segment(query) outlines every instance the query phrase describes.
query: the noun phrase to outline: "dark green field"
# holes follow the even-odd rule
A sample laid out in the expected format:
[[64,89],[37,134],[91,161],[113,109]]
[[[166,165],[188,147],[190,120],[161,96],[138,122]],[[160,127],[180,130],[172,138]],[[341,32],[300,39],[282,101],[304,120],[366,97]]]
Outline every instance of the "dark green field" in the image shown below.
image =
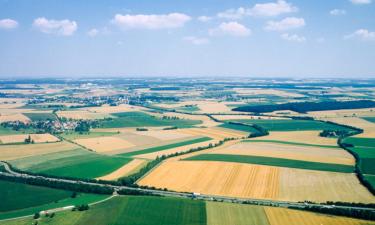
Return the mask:
[[24,184],[5,181],[0,180],[0,202],[0,212],[5,212],[20,209],[41,205],[60,200],[66,198],[70,197],[71,193],[67,191],[49,188],[29,185]]
[[256,124],[270,131],[290,131],[311,130],[351,130],[348,128],[344,127],[319,121],[309,120],[261,120],[255,119],[253,120],[230,120],[233,122],[238,122],[252,124]]
[[365,117],[362,119],[364,119],[373,123],[375,123],[375,117]]
[[273,166],[285,167],[302,169],[313,170],[325,171],[336,172],[351,173],[355,170],[353,166],[334,164],[323,163],[304,161],[287,159],[279,158],[266,157],[256,156],[236,155],[218,154],[202,154],[198,155],[185,159],[185,160],[208,161],[214,161],[233,162],[255,164]]
[[348,137],[350,138],[346,138],[345,141],[347,143],[349,143],[355,146],[356,147],[371,147],[375,148],[375,137],[373,138],[364,138],[352,137]]
[[252,133],[256,133],[259,132],[255,129],[253,127],[244,125],[236,124],[222,123],[224,124],[219,125],[219,127],[241,131]]
[[111,114],[116,117],[109,120],[102,121],[101,127],[106,128],[134,127],[157,126],[166,126],[187,127],[201,123],[201,121],[194,120],[172,119],[165,119],[159,118],[140,112],[126,112],[122,113],[117,113]]
[[137,155],[149,153],[166,150],[173,148],[197,143],[212,140],[211,138],[207,137],[202,137],[196,139],[180,142],[166,145],[154,147],[137,151],[121,154],[118,155],[126,157]]
[[242,142],[261,142],[272,143],[285,144],[292,145],[303,146],[320,147],[327,148],[342,149],[337,146],[325,145],[318,145],[310,144],[295,142],[280,141],[274,140],[256,140],[248,139],[250,140],[245,140]]
[[32,120],[32,121],[36,121],[51,120],[55,120],[57,119],[55,115],[51,113],[25,113],[23,114]]

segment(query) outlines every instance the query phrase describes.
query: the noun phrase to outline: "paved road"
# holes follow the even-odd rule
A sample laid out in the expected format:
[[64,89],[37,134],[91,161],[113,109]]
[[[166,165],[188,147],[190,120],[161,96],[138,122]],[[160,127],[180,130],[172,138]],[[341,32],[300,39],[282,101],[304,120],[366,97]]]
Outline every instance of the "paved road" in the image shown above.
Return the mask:
[[0,165],[3,165],[6,171],[7,172],[0,172],[0,174],[12,177],[21,177],[27,179],[36,179],[34,178],[43,179],[49,181],[55,181],[64,183],[68,183],[79,184],[79,183],[88,185],[113,188],[116,192],[122,190],[131,190],[140,191],[151,194],[156,195],[173,197],[192,198],[204,200],[209,201],[219,201],[237,203],[247,203],[257,205],[267,206],[288,207],[296,207],[302,209],[306,207],[313,206],[323,208],[330,208],[351,209],[374,212],[375,214],[375,208],[364,208],[360,207],[344,206],[326,205],[311,203],[303,203],[284,201],[268,200],[256,199],[244,198],[240,198],[221,196],[201,194],[197,194],[178,192],[167,191],[157,190],[142,188],[137,188],[125,186],[117,186],[113,185],[82,181],[72,180],[61,178],[55,178],[43,176],[31,175],[14,171],[10,167],[6,162],[1,162],[0,160]]

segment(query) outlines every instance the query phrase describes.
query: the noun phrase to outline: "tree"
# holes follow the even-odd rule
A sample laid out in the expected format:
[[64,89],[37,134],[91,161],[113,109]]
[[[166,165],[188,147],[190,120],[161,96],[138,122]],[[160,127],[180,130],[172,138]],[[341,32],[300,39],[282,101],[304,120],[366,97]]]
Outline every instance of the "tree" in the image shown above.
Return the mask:
[[34,214],[33,218],[35,219],[39,219],[40,217],[40,213],[38,212]]

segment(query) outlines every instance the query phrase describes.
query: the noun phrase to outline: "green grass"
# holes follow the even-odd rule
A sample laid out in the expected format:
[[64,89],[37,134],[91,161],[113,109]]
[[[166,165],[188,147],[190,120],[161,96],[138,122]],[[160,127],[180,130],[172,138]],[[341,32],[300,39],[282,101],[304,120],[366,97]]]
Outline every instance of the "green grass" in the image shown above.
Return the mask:
[[28,185],[19,183],[4,181],[0,180],[1,200],[0,208],[0,212],[4,212],[9,211],[20,209],[27,208],[52,202],[67,198],[71,195],[71,192],[55,189],[43,187]]
[[354,147],[349,148],[349,149],[357,154],[359,158],[358,162],[361,173],[364,174],[375,175],[375,138],[362,138],[351,137],[344,139],[344,143],[346,143],[354,145]]
[[208,161],[214,161],[233,162],[255,164],[284,167],[313,170],[325,171],[336,172],[351,173],[355,170],[353,166],[337,164],[322,163],[305,161],[296,160],[279,158],[266,157],[256,156],[238,155],[216,154],[203,154],[197,155],[184,160]]
[[82,149],[76,149],[76,150],[59,153],[48,154],[44,156],[30,157],[24,160],[15,160],[10,163],[18,168],[31,172],[57,176],[79,178],[94,178],[102,176],[112,172],[129,162],[133,159],[117,156],[110,156],[93,153]]
[[221,127],[234,130],[242,131],[252,133],[257,133],[258,131],[252,127],[250,126],[248,126],[236,124],[222,123],[224,124],[219,125],[219,127]]
[[108,120],[102,121],[101,126],[103,128],[111,128],[130,127],[163,126],[189,127],[193,125],[201,124],[201,121],[195,120],[172,119],[164,119],[155,117],[145,113],[139,112],[125,112],[123,113],[117,113],[111,114],[116,117]]
[[327,145],[320,145],[310,144],[295,142],[280,141],[276,140],[253,140],[249,139],[251,140],[245,140],[241,142],[261,142],[272,143],[285,144],[292,145],[303,146],[318,147],[327,148],[342,149],[337,146]]
[[166,145],[158,146],[141,150],[127,153],[121,154],[118,155],[123,156],[127,157],[137,155],[144,154],[161,151],[182,146],[189,145],[193,144],[207,141],[212,140],[211,138],[207,137],[203,137],[195,139],[194,139],[176,143]]
[[362,118],[370,122],[375,123],[375,117],[364,117]]
[[112,136],[118,134],[118,132],[104,132],[90,131],[92,132],[80,134],[79,132],[71,132],[63,133],[61,136],[66,139],[71,140],[77,139],[90,138],[103,137],[108,136]]
[[[58,212],[54,218],[48,218],[42,217],[39,222],[40,225],[47,224],[80,225],[102,225],[106,224],[117,225],[125,224],[134,225],[206,225],[206,215],[205,202],[183,199],[160,197],[130,196],[119,196],[99,204],[92,206],[88,211],[78,212],[67,211],[63,212]],[[18,220],[15,224],[13,221],[5,222],[5,224],[10,225],[16,224],[20,225],[27,224],[31,224],[32,218]]]
[[374,147],[375,149],[375,137],[373,138],[364,138],[352,137],[348,137],[350,138],[346,138],[345,141],[347,143],[349,143],[355,146],[356,147]]
[[52,113],[25,113],[23,114],[32,120],[32,121],[36,121],[51,120],[55,120],[57,119],[55,115]]
[[254,119],[252,120],[232,120],[230,121],[243,123],[256,124],[260,126],[261,126],[270,131],[289,131],[310,130],[351,130],[348,128],[344,127],[319,121],[309,120],[264,120]]
[[367,180],[373,188],[374,186],[375,188],[375,175],[364,175],[365,180]]
[[18,131],[12,129],[8,127],[4,127],[0,125],[0,135],[6,135],[19,134],[30,133],[34,133],[36,132],[32,129],[22,129]]
[[[70,197],[66,198],[56,201],[48,203],[30,207],[7,212],[0,212],[0,219],[6,219],[24,216],[32,215],[37,212],[41,212],[40,211],[52,209],[75,205],[87,204],[99,201],[104,199],[108,197],[107,195],[85,194],[78,194],[76,198],[72,198]],[[17,219],[14,224],[21,224]],[[24,223],[27,224],[31,224],[31,223],[31,219],[27,219],[30,223]],[[52,223],[55,224],[63,224],[61,223]],[[62,219],[66,220],[66,217]],[[71,194],[70,191],[69,194]]]

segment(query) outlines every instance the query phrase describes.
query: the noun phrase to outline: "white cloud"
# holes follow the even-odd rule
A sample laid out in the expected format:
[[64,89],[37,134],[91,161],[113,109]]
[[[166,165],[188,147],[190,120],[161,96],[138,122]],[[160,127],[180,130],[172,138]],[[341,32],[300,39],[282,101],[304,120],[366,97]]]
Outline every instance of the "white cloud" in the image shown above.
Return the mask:
[[235,20],[240,19],[245,16],[248,15],[248,10],[242,7],[241,7],[237,9],[229,9],[223,12],[218,13],[217,16],[217,17],[226,19]]
[[13,29],[18,27],[18,22],[12,19],[3,19],[1,20],[0,21],[0,29]]
[[209,43],[209,39],[205,38],[201,38],[193,36],[186,36],[188,37],[184,37],[183,40],[186,41],[187,41],[195,45],[200,45],[207,44]]
[[369,4],[373,1],[371,0],[349,0],[354,4],[361,5],[365,4]]
[[372,32],[366,29],[359,29],[353,33],[345,36],[344,38],[347,39],[358,39],[364,41],[375,41],[375,32]]
[[212,18],[207,16],[199,16],[197,19],[201,22],[208,22],[212,20]]
[[220,35],[228,35],[232,36],[243,37],[251,35],[251,30],[245,26],[237,22],[223,22],[216,28],[209,30],[209,34],[213,36]]
[[50,34],[54,34],[58,35],[67,36],[73,35],[77,28],[78,27],[76,22],[65,19],[66,20],[49,20],[43,17],[34,20],[33,25],[33,26],[39,30],[44,33]]
[[300,28],[305,26],[305,21],[303,18],[289,17],[279,21],[268,21],[266,26],[265,27],[266,30],[273,31],[281,31],[293,29]]
[[298,8],[287,2],[283,0],[278,0],[277,2],[273,2],[261,4],[255,4],[255,6],[249,10],[249,13],[253,16],[258,16],[265,17],[276,16],[287,13],[297,12]]
[[132,15],[128,14],[126,15],[116,14],[114,18],[111,22],[121,28],[126,29],[147,29],[154,30],[159,29],[178,28],[184,26],[185,23],[191,20],[191,17],[187,15],[179,13],[169,13],[171,14],[149,15],[141,15],[143,14],[136,15]]
[[87,34],[91,37],[94,37],[98,35],[99,33],[99,31],[98,30],[94,28],[95,29],[91,29],[90,32],[89,30]]
[[291,34],[285,33],[281,35],[281,38],[288,41],[299,42],[305,42],[306,40],[307,39],[303,36],[300,36],[296,34]]
[[346,15],[344,14],[346,14],[346,11],[342,9],[334,9],[330,11],[330,14],[334,16]]

